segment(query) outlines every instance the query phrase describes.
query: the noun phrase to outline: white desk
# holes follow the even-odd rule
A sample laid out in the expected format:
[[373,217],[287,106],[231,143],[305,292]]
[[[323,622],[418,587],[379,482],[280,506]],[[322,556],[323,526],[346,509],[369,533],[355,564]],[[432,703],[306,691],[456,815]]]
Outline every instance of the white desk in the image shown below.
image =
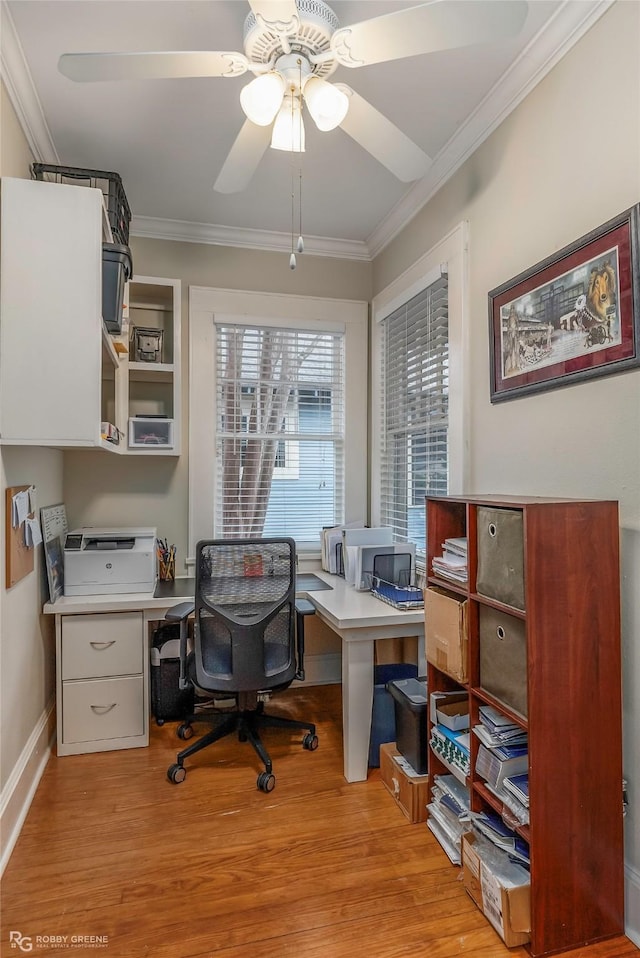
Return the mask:
[[307,592],[306,596],[316,609],[316,614],[342,639],[342,679],[344,775],[349,783],[367,779],[369,747],[373,699],[374,673],[374,640],[417,635],[421,649],[419,671],[424,670],[424,610],[399,611],[367,592],[360,592],[347,585],[342,578],[323,572],[315,572],[318,576],[332,586],[332,590]]
[[[323,572],[314,572],[332,588],[326,590],[299,592],[314,605],[317,615],[342,639],[342,679],[344,775],[348,782],[364,781],[367,777],[374,683],[374,642],[378,639],[412,636],[424,640],[424,614],[422,610],[400,612],[366,592],[359,592],[347,585],[343,578]],[[142,641],[146,644],[149,623],[163,618],[166,610],[182,600],[193,598],[193,581],[176,579],[173,597],[156,598],[149,594],[119,594],[99,596],[63,597],[53,604],[47,603],[42,611],[56,616],[56,642],[58,683],[59,749],[62,742],[62,675],[60,669],[62,654],[62,623],[65,616],[107,613],[140,612],[143,631]],[[144,732],[134,740],[115,736],[111,744],[103,743],[102,748],[128,747],[148,744],[148,696],[149,678],[148,655],[144,655],[143,667],[144,685]],[[95,742],[92,747],[76,746],[64,754],[95,750]],[[420,666],[425,667],[423,640]]]

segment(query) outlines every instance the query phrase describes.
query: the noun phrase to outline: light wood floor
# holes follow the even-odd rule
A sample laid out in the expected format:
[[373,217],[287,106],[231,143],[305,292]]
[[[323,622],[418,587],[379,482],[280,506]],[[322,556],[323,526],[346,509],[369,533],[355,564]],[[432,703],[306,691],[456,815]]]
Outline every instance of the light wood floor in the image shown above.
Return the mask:
[[[250,746],[232,737],[192,758],[185,782],[172,786],[165,777],[178,745],[174,723],[152,727],[150,748],[50,759],[3,880],[1,954],[20,955],[9,943],[11,930],[32,938],[33,956],[69,956],[70,949],[43,945],[38,936],[106,936],[104,947],[75,947],[71,954],[126,958],[367,958],[525,957],[525,949],[508,950],[467,896],[458,875],[425,825],[410,825],[383,786],[375,769],[365,783],[347,784],[342,775],[341,710],[338,686],[290,690],[272,701],[270,711],[302,715],[318,723],[319,750],[308,753],[278,729],[267,733],[278,784],[271,794],[258,793],[255,782],[260,767]],[[639,952],[625,937],[568,953],[571,958],[629,958]]]

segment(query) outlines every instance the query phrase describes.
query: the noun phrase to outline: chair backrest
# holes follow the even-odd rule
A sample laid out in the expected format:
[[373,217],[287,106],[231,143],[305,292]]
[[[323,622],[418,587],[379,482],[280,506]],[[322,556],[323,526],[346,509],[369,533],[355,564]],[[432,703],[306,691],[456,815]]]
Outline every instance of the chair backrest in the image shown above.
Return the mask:
[[196,573],[194,651],[197,684],[205,690],[238,692],[266,690],[289,684],[296,674],[294,609],[296,552],[294,540],[289,538],[203,540],[196,546]]

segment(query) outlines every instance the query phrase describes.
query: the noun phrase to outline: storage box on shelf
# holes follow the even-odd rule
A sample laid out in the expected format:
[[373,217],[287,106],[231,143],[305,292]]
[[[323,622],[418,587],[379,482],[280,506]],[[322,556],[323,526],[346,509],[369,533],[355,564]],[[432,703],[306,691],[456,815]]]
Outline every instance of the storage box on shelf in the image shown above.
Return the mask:
[[[512,931],[521,943],[530,935],[529,950],[534,957],[560,952],[623,933],[623,863],[618,510],[615,502],[523,497],[488,496],[427,498],[427,585],[467,604],[468,654],[466,677],[449,668],[448,657],[431,657],[428,663],[429,693],[456,692],[467,697],[471,728],[480,726],[484,737],[471,733],[468,783],[471,815],[502,816],[524,857],[530,855],[530,933],[519,918],[501,930],[506,941]],[[432,558],[441,556],[445,540],[467,539],[468,566],[466,583],[443,578]],[[509,724],[519,748],[495,752],[495,744],[485,745],[493,719]],[[432,749],[429,771],[430,792],[435,791],[436,776],[452,771]],[[459,647],[459,627],[453,616],[450,647]],[[429,709],[429,732],[433,737],[436,715]],[[425,631],[429,650],[429,618],[427,601]],[[523,767],[529,772],[523,780],[515,772]],[[505,785],[510,768],[514,770],[511,786]]]
[[129,452],[144,455],[180,455],[180,405],[181,283],[176,280],[138,276],[134,276],[128,287],[128,321],[130,330],[129,357],[126,365],[126,385],[124,402],[127,410]]
[[104,197],[104,206],[108,219],[113,240],[117,244],[128,246],[131,212],[120,175],[112,172],[41,163],[33,163],[31,168],[34,179],[45,182],[81,186],[101,190]]

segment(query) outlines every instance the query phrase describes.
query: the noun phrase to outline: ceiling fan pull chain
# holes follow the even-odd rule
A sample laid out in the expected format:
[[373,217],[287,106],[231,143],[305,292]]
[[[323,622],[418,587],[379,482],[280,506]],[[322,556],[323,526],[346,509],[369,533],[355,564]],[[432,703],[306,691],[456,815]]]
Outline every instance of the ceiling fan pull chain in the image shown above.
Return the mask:
[[[302,148],[299,152],[299,234],[297,244],[297,251],[301,254],[304,250],[304,243],[302,233]],[[302,124],[302,61],[298,59],[299,71],[300,107],[298,116],[299,128],[299,141],[301,147],[302,145],[302,134],[301,130]]]
[[[295,269],[297,264],[296,257],[294,250],[294,235],[295,213],[295,182],[294,155],[293,148],[290,154],[291,193],[291,252],[289,262],[289,266],[291,270]],[[292,138],[293,136],[293,113],[292,115]]]

